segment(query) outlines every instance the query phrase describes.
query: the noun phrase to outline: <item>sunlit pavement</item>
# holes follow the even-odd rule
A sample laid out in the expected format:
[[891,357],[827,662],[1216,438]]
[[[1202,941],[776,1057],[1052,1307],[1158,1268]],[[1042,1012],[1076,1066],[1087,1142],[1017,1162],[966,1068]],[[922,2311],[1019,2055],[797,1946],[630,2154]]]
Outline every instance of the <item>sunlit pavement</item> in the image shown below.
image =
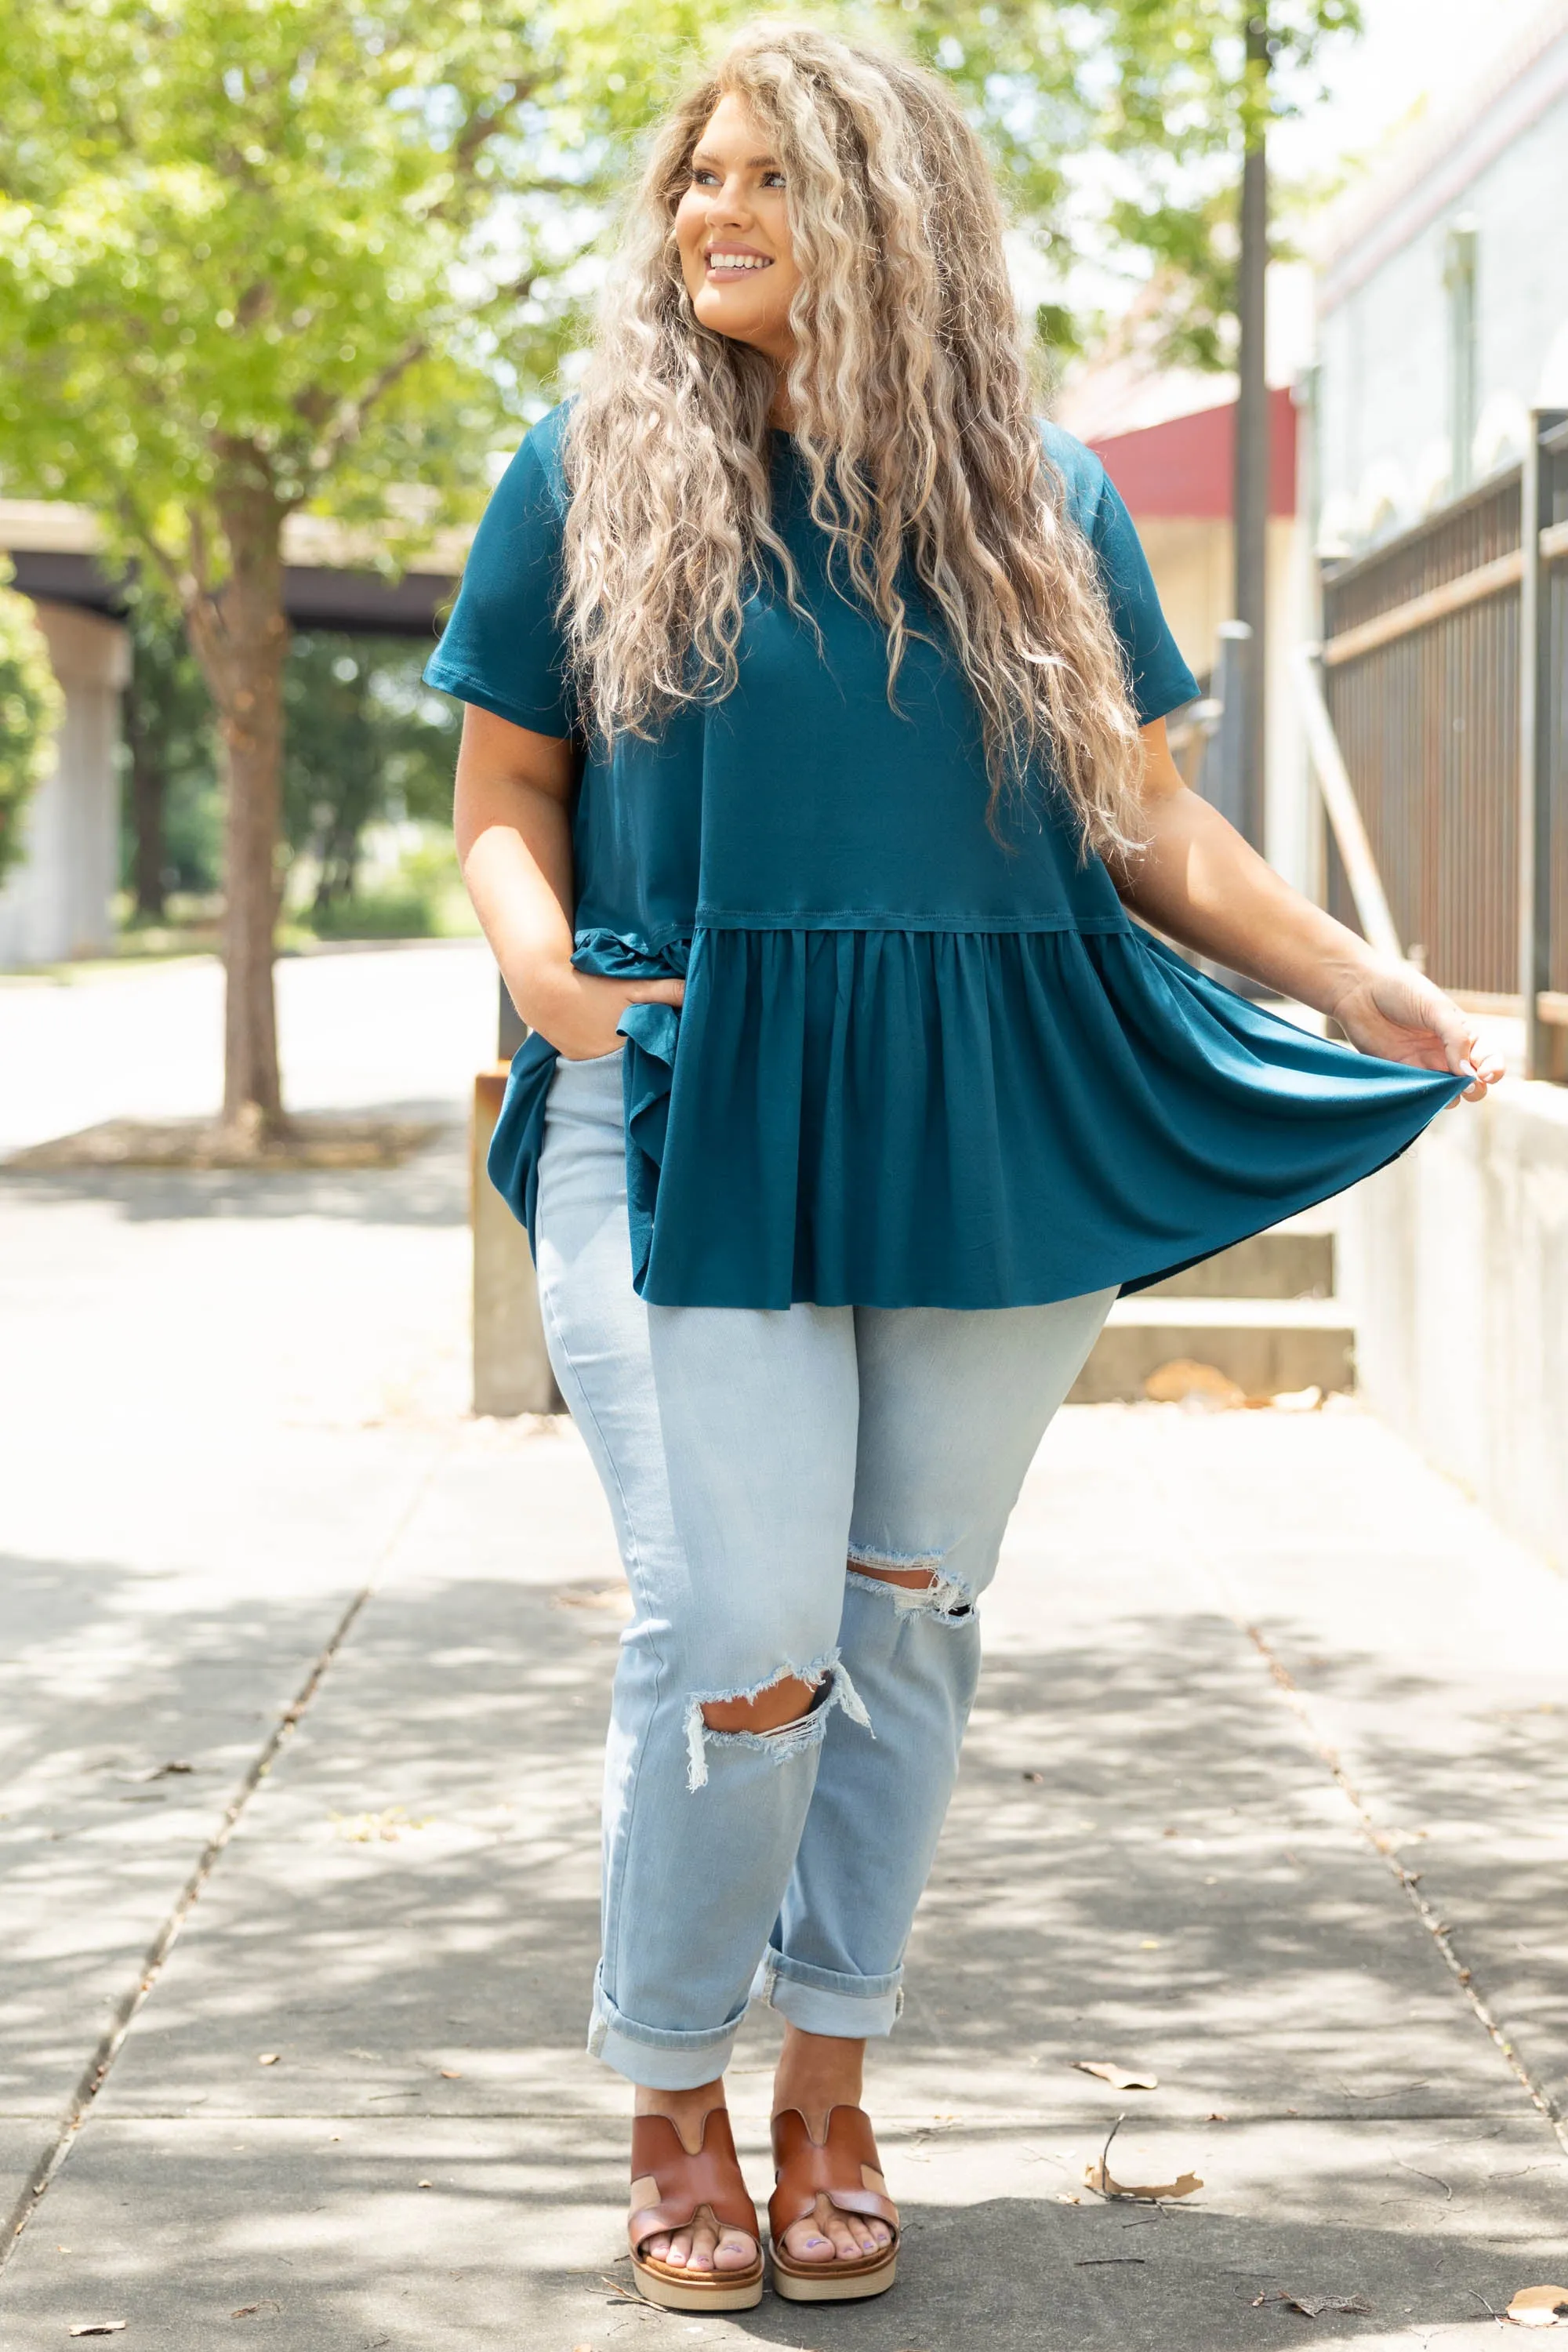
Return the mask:
[[[0,1156],[115,1117],[157,1119],[210,1117],[222,1099],[223,974],[214,958],[194,957],[164,962],[89,967],[67,979],[0,975]],[[494,967],[481,941],[434,940],[384,947],[355,944],[283,958],[276,970],[280,1046],[289,1105],[297,1110],[422,1108],[442,1102],[457,1107],[471,1065],[494,1054],[497,992]]]
[[[466,1415],[465,1166],[458,1133],[393,1173],[0,1178],[0,1543],[4,1548],[0,2173],[25,2226],[0,2281],[0,2342],[33,2352],[94,2321],[123,2320],[126,2352],[200,2352],[247,2334],[292,2352],[731,2341],[901,2352],[1017,2347],[1156,2352],[1316,2339],[1479,2347],[1516,2288],[1563,2278],[1564,2164],[1544,2102],[1568,2096],[1568,1963],[1563,1931],[1568,1811],[1568,1592],[1366,1416],[1108,1407],[1064,1413],[1035,1468],[985,1618],[989,1663],[958,1798],[911,1949],[904,2021],[873,2063],[870,2097],[908,2233],[900,2284],[882,2303],[688,2321],[632,2305],[621,2232],[625,2091],[581,2054],[595,1941],[597,1758],[618,1619],[608,1518],[571,1427],[477,1423]],[[772,2019],[749,2022],[733,2085],[743,2159],[761,2196]],[[1203,2180],[1179,2205],[1104,2203],[1082,2180],[1120,2113],[1109,2170],[1131,2186]],[[419,1081],[354,1099],[460,1101],[468,1043],[447,1034]],[[1071,2062],[1105,2059],[1158,2076],[1154,2091],[1111,2091]]]

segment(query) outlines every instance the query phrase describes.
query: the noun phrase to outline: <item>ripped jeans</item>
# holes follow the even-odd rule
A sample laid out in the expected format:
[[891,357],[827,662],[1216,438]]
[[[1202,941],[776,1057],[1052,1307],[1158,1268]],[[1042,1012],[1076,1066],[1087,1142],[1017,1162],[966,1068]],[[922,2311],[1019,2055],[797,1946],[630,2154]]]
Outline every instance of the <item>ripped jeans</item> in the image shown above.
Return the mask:
[[[1114,1294],[997,1311],[795,1307],[787,1311],[645,1307],[631,1288],[619,1053],[557,1067],[549,1097],[537,1219],[539,1288],[551,1362],[608,1496],[634,1604],[615,1679],[605,1779],[603,1939],[588,2048],[625,2076],[653,2088],[692,2089],[722,2074],[748,2001],[757,1992],[807,2032],[851,2038],[888,2033],[900,2009],[903,1951],[952,1788],[981,1659],[975,1601],[993,1574],[1006,1522],[1044,1429],[1083,1364]],[[715,1731],[702,1706],[752,1695],[789,1675],[817,1686],[809,1712],[775,1731]],[[857,1570],[927,1567],[934,1582],[910,1591]]]

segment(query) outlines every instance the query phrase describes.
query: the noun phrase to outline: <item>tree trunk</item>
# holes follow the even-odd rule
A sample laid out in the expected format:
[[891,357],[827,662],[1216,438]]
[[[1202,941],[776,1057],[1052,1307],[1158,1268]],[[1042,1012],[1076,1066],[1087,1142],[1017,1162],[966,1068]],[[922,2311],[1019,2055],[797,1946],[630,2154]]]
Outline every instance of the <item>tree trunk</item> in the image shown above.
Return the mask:
[[259,1139],[283,1127],[273,978],[283,734],[282,677],[288,635],[282,602],[281,507],[258,465],[219,492],[219,509],[231,568],[220,591],[198,602],[187,614],[192,641],[212,693],[220,723],[226,786],[226,900],[223,932],[226,986],[224,1125]]
[[146,919],[162,920],[165,910],[165,849],[164,817],[166,778],[162,750],[151,722],[152,715],[137,695],[134,678],[131,688],[128,730],[131,756],[131,809],[134,840],[132,879],[136,913]]

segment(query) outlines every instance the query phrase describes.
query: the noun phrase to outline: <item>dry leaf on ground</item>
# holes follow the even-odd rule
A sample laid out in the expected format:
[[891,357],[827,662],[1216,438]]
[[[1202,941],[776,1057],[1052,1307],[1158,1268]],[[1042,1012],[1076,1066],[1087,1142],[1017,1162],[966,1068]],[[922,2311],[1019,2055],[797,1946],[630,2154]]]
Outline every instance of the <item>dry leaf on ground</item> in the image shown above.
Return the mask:
[[1118,2182],[1101,2163],[1084,2167],[1084,2179],[1089,2187],[1108,2199],[1130,2199],[1150,2201],[1183,2199],[1204,2187],[1203,2179],[1190,2172],[1181,2174],[1174,2182],[1162,2185],[1135,2185]]
[[1158,2078],[1152,2074],[1130,2071],[1110,2061],[1071,2061],[1075,2069],[1098,2078],[1118,2090],[1152,2090],[1158,2087]]
[[1372,2315],[1372,2308],[1361,2295],[1300,2295],[1284,2292],[1276,2292],[1254,2297],[1253,2308],[1275,2302],[1312,2319],[1329,2313]]
[[1555,2326],[1568,2322],[1568,2289],[1552,2284],[1520,2290],[1507,2306],[1504,2317],[1517,2325],[1529,2327]]
[[1216,1366],[1189,1359],[1175,1359],[1157,1368],[1143,1381],[1145,1394],[1155,1402],[1190,1403],[1205,1410],[1226,1410],[1242,1408],[1247,1403],[1247,1392]]
[[364,1843],[398,1842],[405,1833],[422,1831],[431,1826],[431,1817],[410,1817],[403,1806],[393,1806],[381,1811],[348,1817],[332,1812],[329,1819],[333,1836],[347,1842]]
[[257,2060],[258,2064],[264,2067],[269,2067],[279,2063],[280,2053],[259,2053]]
[[125,2330],[128,2324],[124,2319],[117,2319],[71,2325],[68,2330],[70,2337],[84,2337],[112,2335]]
[[1083,2177],[1087,2185],[1096,2193],[1107,2199],[1123,2199],[1151,2201],[1184,2198],[1205,2186],[1201,2179],[1191,2173],[1180,2174],[1174,2182],[1159,2185],[1141,2185],[1118,2182],[1110,2173],[1108,2161],[1110,2149],[1126,2116],[1118,2116],[1104,2141],[1099,2162],[1085,2166]]

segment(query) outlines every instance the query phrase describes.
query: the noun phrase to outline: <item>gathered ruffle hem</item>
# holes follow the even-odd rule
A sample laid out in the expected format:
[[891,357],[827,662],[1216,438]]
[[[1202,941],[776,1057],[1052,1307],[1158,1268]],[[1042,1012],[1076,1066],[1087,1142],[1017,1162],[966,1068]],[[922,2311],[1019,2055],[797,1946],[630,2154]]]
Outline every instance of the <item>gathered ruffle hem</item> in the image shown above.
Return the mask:
[[[606,976],[685,976],[684,1006],[631,1005],[622,1018],[629,1214],[635,1287],[651,1304],[784,1309],[795,1303],[974,1309],[1044,1303],[1111,1286],[1134,1291],[1344,1189],[1402,1152],[1468,1082],[1364,1055],[1300,1029],[1205,976],[1129,921],[982,929],[713,923],[700,918],[689,937],[640,942],[601,931],[579,936],[574,962]],[[489,1157],[489,1176],[533,1236],[538,1163],[555,1050],[535,1034],[519,1050]]]

